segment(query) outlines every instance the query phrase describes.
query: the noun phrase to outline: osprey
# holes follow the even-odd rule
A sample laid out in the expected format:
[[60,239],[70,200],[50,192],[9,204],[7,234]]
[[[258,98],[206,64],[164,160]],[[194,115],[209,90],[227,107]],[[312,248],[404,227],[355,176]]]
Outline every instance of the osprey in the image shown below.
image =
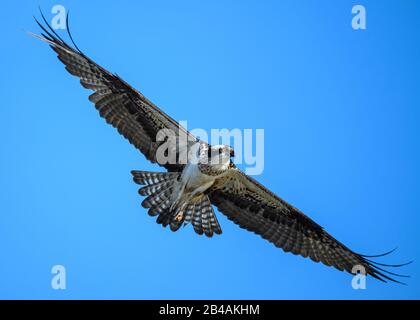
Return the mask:
[[[190,223],[197,234],[211,237],[215,234],[221,234],[222,230],[213,209],[213,205],[229,219],[241,227],[257,234],[287,252],[302,256],[349,273],[354,273],[354,267],[361,267],[366,274],[385,282],[389,280],[397,282],[391,275],[402,276],[388,271],[380,267],[399,267],[407,264],[387,265],[372,261],[368,258],[381,256],[391,253],[373,256],[368,256],[356,253],[335,239],[319,225],[299,210],[283,200],[258,182],[238,169],[233,163],[234,151],[230,146],[222,145],[214,146],[198,139],[185,129],[117,75],[111,73],[86,56],[74,42],[67,23],[68,35],[73,45],[67,44],[51,27],[41,13],[45,26],[35,19],[43,32],[34,36],[48,43],[56,53],[68,72],[79,78],[82,86],[95,92],[88,97],[102,117],[122,135],[150,161],[164,167],[168,172],[132,171],[134,182],[142,186],[139,190],[140,195],[145,196],[142,206],[148,209],[149,215],[157,217],[157,223],[176,231],[183,225]],[[158,150],[164,143],[169,144],[169,149],[175,152],[178,160],[182,153],[193,151],[194,161],[190,158],[187,163],[159,161]],[[156,140],[157,135],[163,130],[171,131],[174,139]],[[187,137],[183,144],[181,136]]]

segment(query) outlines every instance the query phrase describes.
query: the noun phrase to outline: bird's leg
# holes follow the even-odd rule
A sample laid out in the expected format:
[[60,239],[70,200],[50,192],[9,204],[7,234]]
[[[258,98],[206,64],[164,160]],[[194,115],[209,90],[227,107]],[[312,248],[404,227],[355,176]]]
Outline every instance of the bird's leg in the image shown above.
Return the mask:
[[183,210],[180,210],[175,217],[175,218],[178,222],[182,220],[183,218],[184,213]]
[[185,207],[186,207],[188,203],[186,202],[184,202],[176,209],[175,214],[175,218],[177,221],[181,221],[184,217],[184,215]]

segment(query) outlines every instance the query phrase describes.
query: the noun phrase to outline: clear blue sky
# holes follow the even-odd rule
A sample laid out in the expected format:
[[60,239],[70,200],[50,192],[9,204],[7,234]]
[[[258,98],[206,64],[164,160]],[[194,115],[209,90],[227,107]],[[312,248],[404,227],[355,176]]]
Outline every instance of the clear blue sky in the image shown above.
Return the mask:
[[[167,298],[320,299],[419,298],[420,287],[419,246],[419,153],[420,2],[415,0],[395,1],[139,1],[44,1],[2,2],[0,25],[2,31],[0,129],[0,298]],[[32,18],[40,4],[49,20],[51,7],[60,3],[70,10],[70,22],[75,40],[86,54],[136,87],[177,120],[188,120],[191,127],[212,128],[265,128],[265,171],[256,178],[282,197],[301,209],[355,251],[373,255],[399,246],[398,251],[382,262],[418,261],[402,270],[412,276],[406,287],[368,279],[366,290],[352,290],[350,275],[283,252],[255,235],[241,229],[218,213],[224,234],[211,239],[197,236],[189,226],[173,234],[155,223],[140,206],[141,199],[129,173],[133,169],[158,170],[101,119],[87,98],[89,92],[67,73],[48,46],[26,35],[24,31],[39,31]],[[364,4],[367,11],[367,31],[354,31],[351,27],[351,9],[354,4]],[[67,272],[67,290],[51,289],[51,266],[63,264]]]

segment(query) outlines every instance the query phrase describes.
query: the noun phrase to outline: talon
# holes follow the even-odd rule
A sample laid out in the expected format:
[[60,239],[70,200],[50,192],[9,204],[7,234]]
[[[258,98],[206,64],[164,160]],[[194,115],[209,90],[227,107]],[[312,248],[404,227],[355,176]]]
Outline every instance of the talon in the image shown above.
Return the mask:
[[183,216],[183,211],[180,211],[175,217],[175,218],[178,222],[182,220]]

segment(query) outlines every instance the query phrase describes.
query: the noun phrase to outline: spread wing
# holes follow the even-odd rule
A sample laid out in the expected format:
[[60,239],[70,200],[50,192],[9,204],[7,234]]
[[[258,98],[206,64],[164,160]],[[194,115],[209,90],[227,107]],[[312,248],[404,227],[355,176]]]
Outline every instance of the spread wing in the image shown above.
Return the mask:
[[[184,165],[178,160],[169,162],[158,161],[157,153],[158,147],[164,143],[178,159],[181,152],[198,140],[174,120],[162,111],[138,91],[132,87],[118,76],[111,73],[93,61],[80,51],[74,42],[70,33],[67,20],[67,30],[74,47],[69,45],[56,33],[42,16],[46,26],[42,25],[39,21],[35,19],[43,31],[42,36],[34,36],[50,44],[51,48],[57,53],[58,59],[62,62],[69,73],[79,78],[82,86],[95,92],[88,97],[94,104],[100,115],[132,144],[146,156],[151,162],[160,164],[170,171],[181,171]],[[166,134],[166,140],[160,141],[156,139],[158,132]],[[168,135],[173,137],[176,139],[168,139]]]
[[[275,195],[253,179],[233,167],[227,176],[216,184],[209,194],[212,203],[231,220],[243,228],[256,233],[286,251],[301,255],[348,272],[352,272],[352,268],[357,265],[363,266],[367,273],[378,279],[396,281],[384,273],[396,275],[380,268],[378,263],[374,263],[365,256],[353,252],[330,235],[321,227],[301,212]],[[43,16],[46,27],[37,21],[44,32],[38,38],[50,44],[51,48],[55,51],[69,73],[78,77],[83,87],[95,91],[89,97],[101,116],[152,162],[163,166],[170,171],[181,171],[184,165],[179,162],[163,163],[157,160],[157,149],[168,140],[156,141],[157,134],[162,130],[168,130],[174,134],[176,139],[172,141],[168,151],[176,151],[177,158],[181,152],[185,153],[191,145],[196,144],[197,139],[140,93],[119,77],[111,73],[93,61],[80,51],[73,41],[67,23],[67,29],[74,47],[69,45],[51,28]],[[179,139],[182,134],[187,139]],[[385,265],[389,266],[402,266],[400,265]]]
[[386,265],[373,262],[366,256],[355,253],[329,234],[320,226],[300,211],[277,196],[255,180],[245,174],[234,166],[228,174],[214,185],[209,195],[211,202],[226,216],[241,227],[257,234],[287,252],[311,258],[314,262],[321,262],[328,266],[332,266],[342,271],[355,272],[354,266],[362,266],[366,273],[382,281],[389,280],[399,282],[386,274],[401,276],[383,269],[379,266],[398,267],[403,265]]

